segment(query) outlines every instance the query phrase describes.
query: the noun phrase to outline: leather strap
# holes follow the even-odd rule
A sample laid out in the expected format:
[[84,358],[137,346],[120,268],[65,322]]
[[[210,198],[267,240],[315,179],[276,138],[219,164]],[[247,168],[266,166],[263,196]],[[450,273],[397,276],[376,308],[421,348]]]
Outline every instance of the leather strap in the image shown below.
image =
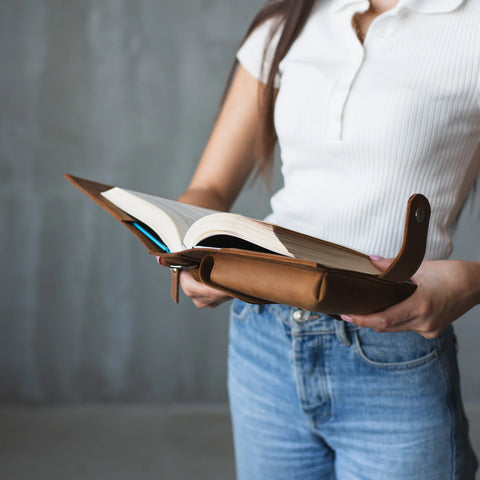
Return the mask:
[[170,267],[171,275],[171,296],[175,303],[178,304],[179,302],[179,290],[180,272],[180,268],[173,266],[174,267]]
[[425,254],[429,222],[431,211],[430,205],[426,197],[420,194],[415,194],[408,200],[407,210],[402,247],[389,268],[379,275],[379,278],[395,282],[403,282],[408,280],[415,274],[423,260]]

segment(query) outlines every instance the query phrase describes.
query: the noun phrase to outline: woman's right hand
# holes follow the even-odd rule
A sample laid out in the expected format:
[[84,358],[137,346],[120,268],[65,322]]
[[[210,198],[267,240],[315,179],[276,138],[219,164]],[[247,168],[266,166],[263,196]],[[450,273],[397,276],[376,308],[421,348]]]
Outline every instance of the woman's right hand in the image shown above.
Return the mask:
[[[193,302],[196,307],[201,308],[213,308],[227,301],[232,299],[232,297],[220,291],[196,281],[188,270],[180,270],[180,285],[186,296],[188,296]],[[157,256],[157,261],[159,265],[168,266],[168,265],[162,258]]]
[[232,299],[232,297],[220,291],[196,281],[188,270],[182,270],[180,273],[180,284],[186,296],[190,297],[196,307],[201,308],[214,308],[227,301]]

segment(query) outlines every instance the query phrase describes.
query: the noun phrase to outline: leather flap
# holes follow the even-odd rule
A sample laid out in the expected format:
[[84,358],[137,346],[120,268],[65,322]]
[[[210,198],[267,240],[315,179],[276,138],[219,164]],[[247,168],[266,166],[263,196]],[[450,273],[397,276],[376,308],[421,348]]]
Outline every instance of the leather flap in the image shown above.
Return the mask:
[[418,269],[423,260],[426,249],[429,222],[431,211],[430,205],[426,197],[420,194],[414,194],[408,201],[404,232],[404,236],[402,246],[398,254],[388,269],[378,276],[379,278],[395,282],[404,282],[410,279]]

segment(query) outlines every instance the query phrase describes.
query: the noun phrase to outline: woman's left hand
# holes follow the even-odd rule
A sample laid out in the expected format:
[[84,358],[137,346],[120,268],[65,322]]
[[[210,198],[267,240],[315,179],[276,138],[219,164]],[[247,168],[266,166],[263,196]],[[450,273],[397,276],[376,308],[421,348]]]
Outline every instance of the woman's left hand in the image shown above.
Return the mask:
[[[445,260],[424,261],[417,272],[411,279],[417,286],[416,291],[408,298],[382,312],[366,315],[342,315],[342,319],[362,327],[371,328],[380,332],[413,331],[418,333],[429,339],[439,336],[451,323],[480,302],[480,262]],[[373,256],[371,262],[383,271],[390,265],[392,259],[383,259]]]

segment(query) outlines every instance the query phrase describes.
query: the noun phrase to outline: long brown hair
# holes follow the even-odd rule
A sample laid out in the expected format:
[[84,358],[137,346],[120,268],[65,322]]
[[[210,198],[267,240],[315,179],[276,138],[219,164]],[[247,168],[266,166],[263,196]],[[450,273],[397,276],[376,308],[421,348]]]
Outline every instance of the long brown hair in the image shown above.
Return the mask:
[[[258,172],[265,181],[270,175],[273,162],[273,154],[277,138],[274,125],[274,108],[276,95],[275,80],[280,63],[303,28],[316,0],[269,0],[254,18],[241,43],[242,45],[254,29],[270,19],[275,19],[269,34],[263,54],[262,77],[266,57],[269,46],[273,38],[281,28],[281,33],[270,64],[270,68],[266,77],[266,83],[260,87],[260,125],[257,149]],[[223,97],[224,100],[234,74],[238,65],[238,60],[235,60],[229,75]]]

